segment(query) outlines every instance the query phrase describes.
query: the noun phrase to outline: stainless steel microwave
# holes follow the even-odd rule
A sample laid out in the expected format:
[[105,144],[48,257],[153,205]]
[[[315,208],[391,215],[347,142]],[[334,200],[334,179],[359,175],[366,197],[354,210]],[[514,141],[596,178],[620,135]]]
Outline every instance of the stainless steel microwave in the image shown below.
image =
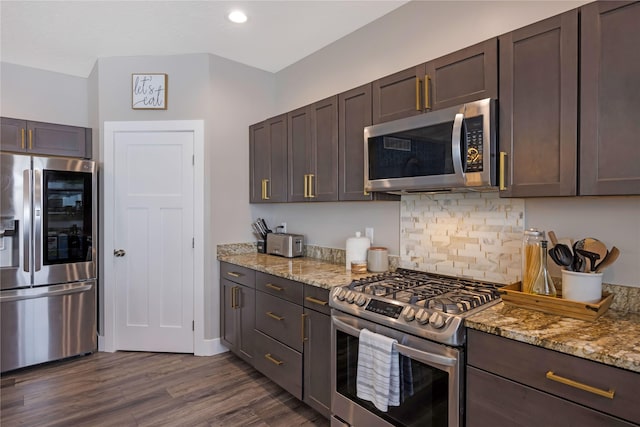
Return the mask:
[[400,193],[442,191],[478,190],[496,189],[496,138],[495,101],[488,98],[453,107],[367,127],[364,129],[365,172],[364,182],[366,191]]

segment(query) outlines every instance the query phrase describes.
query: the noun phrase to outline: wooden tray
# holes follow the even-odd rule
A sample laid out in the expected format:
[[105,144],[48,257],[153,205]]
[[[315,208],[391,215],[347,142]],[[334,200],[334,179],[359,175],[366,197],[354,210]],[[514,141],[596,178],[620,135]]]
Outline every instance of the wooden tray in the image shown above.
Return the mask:
[[607,311],[613,299],[613,294],[604,291],[602,298],[598,303],[587,303],[574,301],[561,298],[561,286],[557,286],[558,297],[551,297],[525,293],[521,292],[521,283],[518,282],[513,284],[502,287],[498,289],[501,294],[502,300],[508,303],[522,307],[553,314],[575,318],[583,320],[594,321]]

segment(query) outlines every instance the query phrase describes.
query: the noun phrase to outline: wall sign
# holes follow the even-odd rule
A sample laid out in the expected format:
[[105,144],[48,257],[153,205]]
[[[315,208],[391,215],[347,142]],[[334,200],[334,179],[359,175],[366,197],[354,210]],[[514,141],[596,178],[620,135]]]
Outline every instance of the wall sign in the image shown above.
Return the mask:
[[154,109],[167,110],[167,85],[168,75],[159,73],[149,73],[147,74],[132,74],[132,109]]

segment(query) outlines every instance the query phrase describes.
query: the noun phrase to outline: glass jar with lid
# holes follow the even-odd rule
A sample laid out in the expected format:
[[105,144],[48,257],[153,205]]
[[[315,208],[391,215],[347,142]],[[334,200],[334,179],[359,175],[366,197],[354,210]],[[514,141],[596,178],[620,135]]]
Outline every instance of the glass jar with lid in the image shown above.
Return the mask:
[[531,228],[524,231],[522,247],[522,292],[531,293],[534,282],[540,270],[541,264],[541,243],[545,238],[545,232],[535,228]]

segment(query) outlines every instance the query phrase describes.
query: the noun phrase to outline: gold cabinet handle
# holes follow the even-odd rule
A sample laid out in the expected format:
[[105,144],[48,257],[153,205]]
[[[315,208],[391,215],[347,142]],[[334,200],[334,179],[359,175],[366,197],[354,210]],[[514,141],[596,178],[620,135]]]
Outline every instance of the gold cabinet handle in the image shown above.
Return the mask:
[[301,341],[304,343],[307,339],[305,336],[305,319],[308,315],[303,313],[302,315],[301,313]]
[[555,374],[551,371],[546,372],[546,378],[550,380],[558,382],[572,387],[585,391],[610,399],[614,399],[615,389],[604,390],[575,381]]
[[307,198],[308,196],[308,174],[305,174],[304,177],[304,198]]
[[32,150],[33,146],[33,132],[30,128],[28,131],[28,138],[29,150]]
[[329,303],[326,301],[320,300],[313,297],[308,296],[304,298],[306,299],[305,300],[309,302],[323,306],[325,306]]
[[266,359],[279,366],[283,364],[285,362],[276,359],[269,353],[268,353],[264,355],[265,359]]
[[21,128],[21,149],[24,150],[25,148],[25,129],[23,128]]
[[237,291],[240,289],[236,286],[235,286],[231,288],[231,308],[234,309],[238,308],[239,307],[237,301]]
[[507,153],[502,151],[500,153],[500,163],[499,184],[499,190],[506,190],[507,188],[505,184],[505,173],[506,161]]
[[420,93],[420,86],[421,82],[419,78],[417,76],[415,79],[415,95],[416,107],[416,111],[420,111],[422,110],[421,106]]
[[427,109],[431,109],[430,88],[430,80],[431,80],[429,75],[425,75],[424,82],[424,98],[425,96],[424,104],[424,108]]
[[267,315],[272,318],[276,320],[280,321],[284,320],[284,317],[279,316],[269,311],[270,312],[266,312],[266,316]]
[[269,194],[269,179],[262,179],[262,187],[261,196],[262,200],[268,200],[270,199]]
[[278,292],[283,291],[283,288],[270,283],[268,283],[264,286],[266,287],[273,290],[278,291]]
[[309,174],[308,177],[308,185],[309,189],[308,192],[308,197],[310,198],[314,198],[316,197],[314,193],[313,184],[313,180],[315,176],[314,174]]
[[235,272],[227,272],[228,275],[234,277],[234,278],[238,278],[242,276],[243,275]]

